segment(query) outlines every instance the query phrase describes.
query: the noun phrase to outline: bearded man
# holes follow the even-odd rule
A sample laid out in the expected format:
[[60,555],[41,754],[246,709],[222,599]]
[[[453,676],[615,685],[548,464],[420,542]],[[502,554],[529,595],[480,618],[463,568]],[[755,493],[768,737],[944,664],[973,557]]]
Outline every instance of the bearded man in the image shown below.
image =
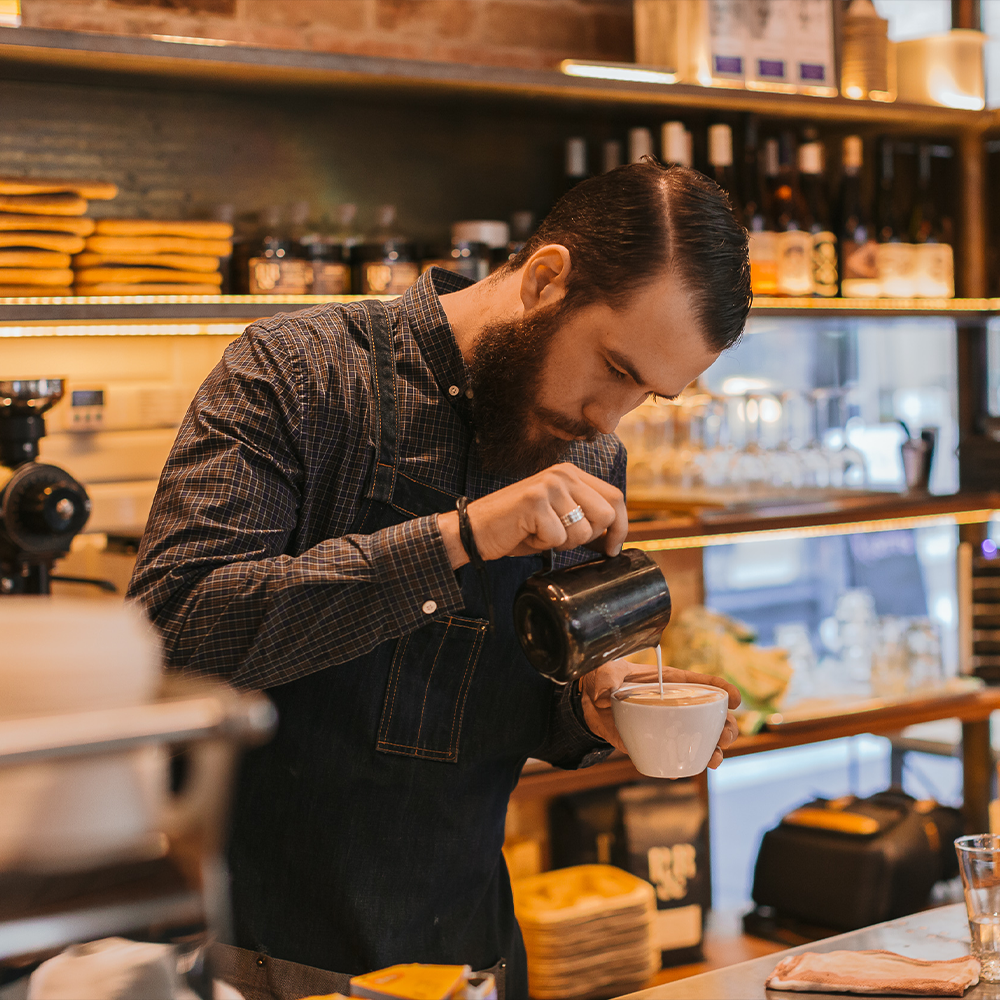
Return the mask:
[[[620,745],[608,697],[627,667],[611,663],[561,689],[531,668],[514,634],[511,611],[515,592],[552,548],[558,565],[619,551],[627,533],[624,449],[613,433],[620,418],[653,394],[673,398],[741,335],[751,300],[746,237],[719,188],[696,172],[646,161],[583,182],[562,198],[518,256],[478,285],[442,269],[430,271],[395,302],[327,305],[254,323],[230,348],[196,395],[164,469],[130,590],[161,630],[170,668],[268,691],[280,714],[275,740],[247,755],[236,792],[230,859],[236,942],[247,951],[229,952],[230,976],[248,997],[346,991],[344,975],[402,962],[456,963],[494,971],[507,998],[527,997],[526,962],[501,849],[508,798],[529,756],[569,769],[595,763]],[[488,576],[492,610],[463,540],[460,511]],[[665,671],[669,678],[721,684],[715,678]],[[712,763],[736,734],[731,718]]]

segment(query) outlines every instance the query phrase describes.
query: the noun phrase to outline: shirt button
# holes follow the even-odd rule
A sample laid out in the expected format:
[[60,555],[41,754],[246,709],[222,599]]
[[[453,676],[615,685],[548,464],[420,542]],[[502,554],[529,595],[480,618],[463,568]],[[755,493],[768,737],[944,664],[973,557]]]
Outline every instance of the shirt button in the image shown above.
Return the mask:
[[461,391],[457,385],[451,385],[448,390],[450,396],[455,397],[459,395]]
[[465,393],[465,394],[468,399],[472,399],[474,394],[472,389],[467,389]]
[[434,614],[437,610],[438,606],[436,602],[432,600],[427,600],[422,606],[422,610],[425,614],[430,615]]

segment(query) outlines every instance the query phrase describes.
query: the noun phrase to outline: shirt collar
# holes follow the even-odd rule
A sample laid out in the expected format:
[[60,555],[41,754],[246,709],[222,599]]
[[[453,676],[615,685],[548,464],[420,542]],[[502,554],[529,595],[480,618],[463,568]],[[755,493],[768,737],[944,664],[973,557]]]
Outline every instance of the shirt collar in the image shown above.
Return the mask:
[[470,393],[468,370],[441,302],[439,296],[468,287],[474,283],[472,279],[438,267],[431,267],[403,294],[403,308],[408,317],[411,331],[427,364],[445,397],[467,418]]

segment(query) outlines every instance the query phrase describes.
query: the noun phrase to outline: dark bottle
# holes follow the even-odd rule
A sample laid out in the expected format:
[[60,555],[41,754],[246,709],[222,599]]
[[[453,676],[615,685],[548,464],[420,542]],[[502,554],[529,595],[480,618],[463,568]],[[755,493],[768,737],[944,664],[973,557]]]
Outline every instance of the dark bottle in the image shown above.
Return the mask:
[[510,218],[510,234],[507,249],[507,259],[512,260],[523,248],[536,229],[534,213],[528,210],[521,210],[513,213]]
[[798,157],[803,229],[812,235],[812,260],[813,294],[822,297],[832,297],[838,294],[838,274],[837,237],[833,230],[824,174],[823,146],[818,140],[800,144]]
[[618,140],[608,140],[603,143],[602,150],[602,172],[606,173],[622,165],[622,143]]
[[895,171],[895,150],[891,140],[885,138],[881,144],[879,188],[877,199],[877,232],[876,265],[880,296],[896,298],[909,298],[915,294],[913,247],[906,242],[908,233],[899,213]]
[[783,296],[811,296],[814,290],[812,259],[813,236],[805,227],[801,212],[802,199],[798,187],[792,137],[786,134],[780,143],[777,183],[774,189],[774,210],[778,232],[776,240],[776,294]]
[[778,249],[777,225],[773,210],[778,185],[779,161],[777,140],[769,139],[764,142],[763,153],[764,170],[758,181],[758,192],[753,215],[748,220],[750,235],[749,251],[751,270],[751,281],[754,294],[766,296],[777,294]]
[[640,163],[645,156],[653,156],[653,141],[651,131],[643,126],[629,129],[628,138],[629,163]]
[[271,205],[260,214],[261,223],[255,243],[254,251],[248,262],[248,289],[251,294],[274,295],[297,295],[308,294],[311,290],[311,267],[299,256],[300,248],[283,225],[281,209]]
[[591,176],[588,166],[587,146],[586,141],[583,137],[573,137],[565,141],[563,175],[559,195],[564,194],[577,184]]
[[665,122],[661,129],[661,145],[663,162],[669,165],[692,167],[692,157],[691,136],[682,122],[677,121]]
[[342,295],[350,292],[349,256],[345,256],[345,250],[334,218],[328,212],[318,225],[309,227],[299,238],[299,255],[307,261],[312,270],[312,295]]
[[[914,290],[913,295],[921,297],[940,297],[945,298],[954,296],[954,272],[953,253],[933,193],[941,188],[933,184],[932,171],[933,147],[925,144],[920,146],[918,156],[918,193],[911,216],[910,237],[913,244]],[[942,147],[949,152],[948,147]]]
[[758,132],[756,118],[748,116],[744,139],[741,198],[743,213],[742,222],[750,233],[762,231],[765,227],[765,193],[759,166],[760,152],[758,146]]
[[386,295],[401,295],[419,276],[419,264],[416,248],[411,240],[400,232],[396,222],[396,207],[388,203],[377,210],[377,225],[367,240],[357,249],[355,269],[355,291],[361,294]]
[[726,193],[737,219],[742,217],[742,212],[733,164],[733,151],[732,130],[728,124],[714,124],[708,128],[708,157],[712,178]]
[[879,184],[876,202],[877,239],[879,243],[901,242],[904,238],[903,229],[897,210],[897,200],[895,188],[895,173],[894,150],[892,141],[884,138],[880,145],[880,157]]
[[840,257],[840,273],[841,295],[845,297],[877,297],[879,293],[875,243],[872,221],[867,207],[864,203],[861,182],[861,171],[863,164],[863,144],[860,136],[846,136],[843,141],[842,163],[843,167],[837,217]]

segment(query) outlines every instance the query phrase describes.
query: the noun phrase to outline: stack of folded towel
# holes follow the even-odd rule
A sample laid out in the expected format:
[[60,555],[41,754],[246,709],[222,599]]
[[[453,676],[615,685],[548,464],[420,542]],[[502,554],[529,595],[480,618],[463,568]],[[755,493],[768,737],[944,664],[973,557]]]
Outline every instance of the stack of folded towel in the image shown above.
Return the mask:
[[233,227],[228,223],[209,221],[165,221],[138,219],[104,219],[97,221],[95,230],[86,240],[85,249],[73,259],[75,291],[79,295],[179,295],[218,294],[222,281],[219,261],[231,254]]
[[94,231],[95,222],[85,216],[91,200],[107,200],[116,197],[117,187],[110,183],[23,178],[0,178],[0,296],[48,296],[72,294],[71,256],[83,249],[84,239]]
[[850,951],[840,950],[826,953],[805,952],[786,958],[779,962],[765,984],[768,990],[785,990],[802,992],[847,993],[913,996],[962,996],[965,991],[979,982],[980,964],[973,956],[964,956],[946,960],[928,961],[881,950]]

